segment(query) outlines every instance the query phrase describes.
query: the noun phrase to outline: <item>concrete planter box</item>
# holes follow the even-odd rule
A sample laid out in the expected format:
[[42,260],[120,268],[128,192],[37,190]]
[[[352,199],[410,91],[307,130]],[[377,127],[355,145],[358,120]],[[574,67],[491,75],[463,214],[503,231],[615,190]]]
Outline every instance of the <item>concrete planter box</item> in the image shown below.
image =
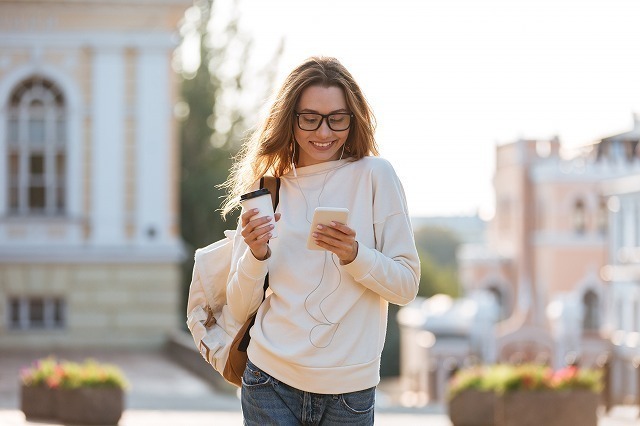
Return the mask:
[[508,392],[498,398],[496,403],[495,426],[566,426],[570,425],[591,426],[597,426],[597,410],[600,398],[599,394],[585,390],[569,390],[565,391],[520,391]]
[[118,388],[90,388],[69,389],[60,389],[56,395],[57,407],[57,419],[66,424],[101,425],[113,425],[117,424],[122,415],[124,408],[124,393],[122,389]]
[[22,385],[20,395],[20,407],[27,420],[40,420],[55,419],[57,414],[56,409],[56,391],[44,386],[28,386]]
[[495,409],[497,398],[496,394],[491,391],[483,391],[472,389],[467,389],[457,394],[449,400],[448,407],[448,413],[453,426],[494,426]]
[[124,409],[124,391],[119,388],[91,388],[65,389],[52,389],[45,386],[23,386],[21,388],[21,408],[27,420],[57,421],[66,424],[99,425],[116,425],[121,417]]

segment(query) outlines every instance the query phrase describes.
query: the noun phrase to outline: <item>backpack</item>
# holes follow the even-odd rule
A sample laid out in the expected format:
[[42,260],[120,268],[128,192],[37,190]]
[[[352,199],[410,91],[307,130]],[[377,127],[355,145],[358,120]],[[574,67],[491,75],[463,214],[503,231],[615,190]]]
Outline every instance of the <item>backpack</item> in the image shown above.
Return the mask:
[[[250,339],[250,329],[255,320],[255,311],[246,322],[237,322],[230,312],[226,299],[226,291],[234,249],[234,241],[236,237],[236,230],[226,230],[224,238],[203,248],[196,250],[194,267],[188,295],[187,310],[187,325],[194,339],[195,344],[203,358],[230,383],[240,387],[241,379],[247,360],[246,352]],[[264,177],[260,181],[260,188],[266,187],[270,190],[275,211],[278,201],[280,178]],[[268,274],[264,286],[265,293],[268,287]]]

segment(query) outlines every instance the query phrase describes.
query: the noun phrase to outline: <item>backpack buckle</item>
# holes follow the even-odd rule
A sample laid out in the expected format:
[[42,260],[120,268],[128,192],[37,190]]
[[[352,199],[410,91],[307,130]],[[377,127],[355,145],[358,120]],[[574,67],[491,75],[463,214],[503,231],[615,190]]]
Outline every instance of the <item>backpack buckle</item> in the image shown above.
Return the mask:
[[209,328],[216,324],[217,321],[214,315],[212,308],[208,305],[206,306],[207,316],[207,317],[203,325],[207,328]]
[[209,363],[209,356],[210,350],[208,346],[201,340],[200,343],[199,350],[203,358]]

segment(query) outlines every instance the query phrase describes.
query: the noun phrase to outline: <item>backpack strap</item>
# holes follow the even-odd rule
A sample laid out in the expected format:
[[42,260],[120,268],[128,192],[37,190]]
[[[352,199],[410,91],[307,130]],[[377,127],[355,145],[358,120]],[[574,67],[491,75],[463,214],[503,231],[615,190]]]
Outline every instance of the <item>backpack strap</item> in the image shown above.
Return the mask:
[[[274,213],[279,203],[279,191],[281,182],[279,177],[263,176],[260,180],[260,188],[268,188],[271,194]],[[255,321],[255,314],[251,316],[249,328],[247,326],[245,333],[242,337],[238,345],[238,350],[242,352],[246,352],[250,339],[250,330]],[[266,296],[266,291],[269,286],[269,273],[265,277],[263,288],[264,291],[263,296],[263,302]]]
[[270,192],[272,198],[272,202],[274,210],[275,211],[279,203],[279,191],[281,182],[279,177],[267,176],[263,176],[260,180],[260,188],[267,188]]
[[[270,192],[272,199],[273,209],[275,213],[275,211],[279,203],[279,192],[281,181],[279,177],[267,176],[263,176],[260,180],[260,188],[267,188]],[[265,293],[269,285],[269,275],[267,274],[265,278],[264,288]],[[263,294],[263,301],[265,297]]]

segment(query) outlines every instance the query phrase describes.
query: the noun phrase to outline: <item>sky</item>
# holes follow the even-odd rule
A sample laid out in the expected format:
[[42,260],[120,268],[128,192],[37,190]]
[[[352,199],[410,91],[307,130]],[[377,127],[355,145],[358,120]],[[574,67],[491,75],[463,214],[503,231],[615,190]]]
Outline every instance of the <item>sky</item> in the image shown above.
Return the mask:
[[474,215],[490,218],[495,208],[492,181],[496,146],[524,138],[542,139],[558,136],[565,150],[590,144],[603,137],[629,130],[633,124],[632,114],[640,111],[640,1],[614,0],[325,0],[313,2],[298,0],[240,0],[240,28],[252,37],[255,45],[252,60],[256,64],[270,59],[280,40],[284,39],[284,52],[279,63],[278,85],[292,68],[311,55],[336,56],[353,74],[370,102],[378,122],[377,139],[382,156],[390,160],[404,184],[411,216]]

